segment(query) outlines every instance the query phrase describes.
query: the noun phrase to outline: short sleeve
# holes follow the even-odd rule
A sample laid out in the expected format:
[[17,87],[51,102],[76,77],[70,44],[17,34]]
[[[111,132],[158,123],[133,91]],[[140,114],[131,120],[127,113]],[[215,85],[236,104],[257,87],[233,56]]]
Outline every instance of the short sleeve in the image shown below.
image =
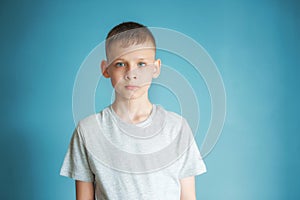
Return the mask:
[[94,180],[94,175],[90,167],[88,160],[88,154],[81,134],[81,130],[79,125],[79,123],[73,133],[70,143],[61,168],[60,173],[61,176],[65,176],[73,179],[88,182],[93,182]]
[[[196,142],[195,141],[194,137],[192,137],[191,144],[183,155],[181,159],[181,166],[178,177],[180,179],[191,176],[194,176],[202,174],[206,172],[206,166],[203,160],[199,150]],[[186,134],[192,134],[192,132],[190,128],[186,122],[186,126],[185,131],[189,132]]]

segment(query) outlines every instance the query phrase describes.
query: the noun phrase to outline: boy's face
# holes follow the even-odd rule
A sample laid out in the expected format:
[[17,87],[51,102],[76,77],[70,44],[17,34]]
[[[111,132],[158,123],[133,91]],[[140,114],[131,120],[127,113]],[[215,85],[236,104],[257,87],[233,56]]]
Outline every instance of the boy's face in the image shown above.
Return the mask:
[[101,66],[103,75],[108,78],[111,78],[112,85],[115,89],[117,96],[127,99],[135,99],[148,94],[148,90],[152,81],[152,78],[158,77],[160,70],[160,60],[155,60],[155,50],[153,44],[150,42],[146,42],[142,44],[133,45],[125,48],[121,46],[120,42],[114,42],[109,49],[107,53],[107,61],[102,61]]

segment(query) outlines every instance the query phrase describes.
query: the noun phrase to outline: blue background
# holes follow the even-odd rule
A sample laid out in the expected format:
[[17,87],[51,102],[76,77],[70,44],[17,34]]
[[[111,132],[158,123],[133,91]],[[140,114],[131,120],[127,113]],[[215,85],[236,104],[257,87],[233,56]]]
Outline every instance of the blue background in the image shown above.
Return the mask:
[[[170,28],[183,33],[193,38],[205,48],[216,63],[223,78],[227,95],[227,116],[222,134],[215,148],[205,159],[208,170],[206,174],[196,177],[197,199],[230,199],[234,200],[271,199],[300,199],[300,187],[299,130],[299,72],[300,24],[299,3],[295,1],[130,1],[14,1],[1,1],[0,13],[1,33],[1,132],[0,199],[42,199],[46,200],[61,199],[75,199],[75,185],[73,180],[58,175],[74,126],[72,111],[72,90],[77,71],[84,59],[95,46],[104,40],[108,30],[120,22],[134,20],[149,26]],[[97,107],[104,106],[101,99],[97,99]]]

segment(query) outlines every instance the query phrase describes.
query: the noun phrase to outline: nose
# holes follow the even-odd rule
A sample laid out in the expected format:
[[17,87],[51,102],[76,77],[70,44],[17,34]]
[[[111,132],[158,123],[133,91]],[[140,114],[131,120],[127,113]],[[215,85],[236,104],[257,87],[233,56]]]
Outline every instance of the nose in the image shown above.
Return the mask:
[[130,80],[137,79],[137,69],[134,67],[129,66],[126,72],[125,77],[126,80]]

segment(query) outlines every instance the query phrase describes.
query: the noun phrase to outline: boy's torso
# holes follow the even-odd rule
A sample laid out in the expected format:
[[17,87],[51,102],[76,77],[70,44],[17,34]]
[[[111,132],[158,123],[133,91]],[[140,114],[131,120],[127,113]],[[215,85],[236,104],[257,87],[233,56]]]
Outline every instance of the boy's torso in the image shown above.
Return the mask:
[[89,163],[92,170],[95,175],[96,195],[100,195],[102,199],[123,199],[120,197],[129,197],[126,199],[179,199],[180,195],[180,185],[178,177],[179,170],[183,163],[183,159],[179,159],[187,147],[183,141],[191,140],[190,135],[180,134],[186,125],[182,117],[172,112],[167,111],[158,105],[154,105],[153,110],[148,119],[141,123],[134,125],[123,122],[113,111],[111,107],[106,108],[100,112],[90,116],[80,121],[81,132],[89,157]]

